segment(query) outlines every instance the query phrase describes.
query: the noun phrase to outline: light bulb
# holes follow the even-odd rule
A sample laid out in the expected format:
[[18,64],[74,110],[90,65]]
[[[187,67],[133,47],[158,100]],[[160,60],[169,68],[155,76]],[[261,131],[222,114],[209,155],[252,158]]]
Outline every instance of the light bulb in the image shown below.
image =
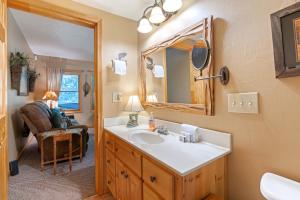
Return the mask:
[[166,18],[164,14],[163,15],[163,11],[160,6],[156,5],[151,11],[150,18],[149,16],[149,21],[154,24],[158,24],[163,22],[163,20],[164,22]]
[[138,30],[137,28],[138,32],[143,33],[147,33],[151,32],[152,28],[152,26],[149,21],[146,17],[144,17],[139,21]]
[[165,0],[165,2],[163,4],[163,9],[167,12],[174,12],[178,10],[182,7],[182,0]]

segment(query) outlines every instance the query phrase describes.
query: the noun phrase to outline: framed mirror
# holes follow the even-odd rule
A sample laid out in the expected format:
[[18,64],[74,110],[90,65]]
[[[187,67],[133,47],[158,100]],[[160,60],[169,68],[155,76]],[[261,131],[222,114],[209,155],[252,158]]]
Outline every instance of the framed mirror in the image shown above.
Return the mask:
[[213,75],[213,17],[203,19],[198,23],[174,35],[168,39],[143,51],[140,70],[141,76],[141,97],[143,106],[148,107],[168,109],[179,111],[196,113],[204,115],[213,115],[213,80],[195,81],[195,78],[208,77]]

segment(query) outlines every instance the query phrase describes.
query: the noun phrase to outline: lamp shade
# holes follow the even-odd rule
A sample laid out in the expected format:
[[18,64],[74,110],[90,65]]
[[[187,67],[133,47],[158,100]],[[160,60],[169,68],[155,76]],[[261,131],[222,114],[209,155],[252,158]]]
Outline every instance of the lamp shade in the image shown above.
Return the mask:
[[57,96],[55,92],[51,91],[47,91],[42,99],[45,100],[51,100],[56,101],[57,100]]
[[163,20],[164,22],[166,18],[163,12],[163,11],[160,6],[156,5],[152,10],[149,18],[149,21],[154,24],[158,24],[163,22]]
[[128,102],[125,108],[125,111],[132,112],[139,112],[144,110],[141,104],[139,97],[136,95],[132,95],[134,96],[130,96],[128,100]]
[[138,28],[138,32],[143,33],[148,33],[152,31],[152,26],[149,21],[146,17],[144,17],[139,21]]
[[165,0],[165,2],[163,4],[163,9],[167,12],[174,12],[178,10],[182,7],[182,0]]
[[147,102],[152,103],[157,103],[158,101],[157,97],[154,93],[153,95],[148,95],[146,99]]

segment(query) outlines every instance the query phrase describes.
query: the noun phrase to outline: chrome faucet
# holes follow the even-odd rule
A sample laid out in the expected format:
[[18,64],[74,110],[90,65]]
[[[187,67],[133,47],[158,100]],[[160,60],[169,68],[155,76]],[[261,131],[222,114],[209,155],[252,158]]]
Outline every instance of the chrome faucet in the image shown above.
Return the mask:
[[164,135],[168,135],[169,133],[167,127],[163,125],[159,125],[157,128],[157,132],[160,134]]

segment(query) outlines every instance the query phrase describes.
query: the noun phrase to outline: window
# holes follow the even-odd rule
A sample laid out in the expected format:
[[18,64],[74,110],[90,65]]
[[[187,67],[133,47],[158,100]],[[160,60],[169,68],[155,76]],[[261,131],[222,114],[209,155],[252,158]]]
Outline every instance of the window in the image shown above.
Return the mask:
[[58,107],[59,107],[65,110],[74,110],[72,111],[80,110],[80,94],[79,90],[80,80],[80,76],[79,74],[69,73],[67,74],[63,74],[60,92],[58,100]]

